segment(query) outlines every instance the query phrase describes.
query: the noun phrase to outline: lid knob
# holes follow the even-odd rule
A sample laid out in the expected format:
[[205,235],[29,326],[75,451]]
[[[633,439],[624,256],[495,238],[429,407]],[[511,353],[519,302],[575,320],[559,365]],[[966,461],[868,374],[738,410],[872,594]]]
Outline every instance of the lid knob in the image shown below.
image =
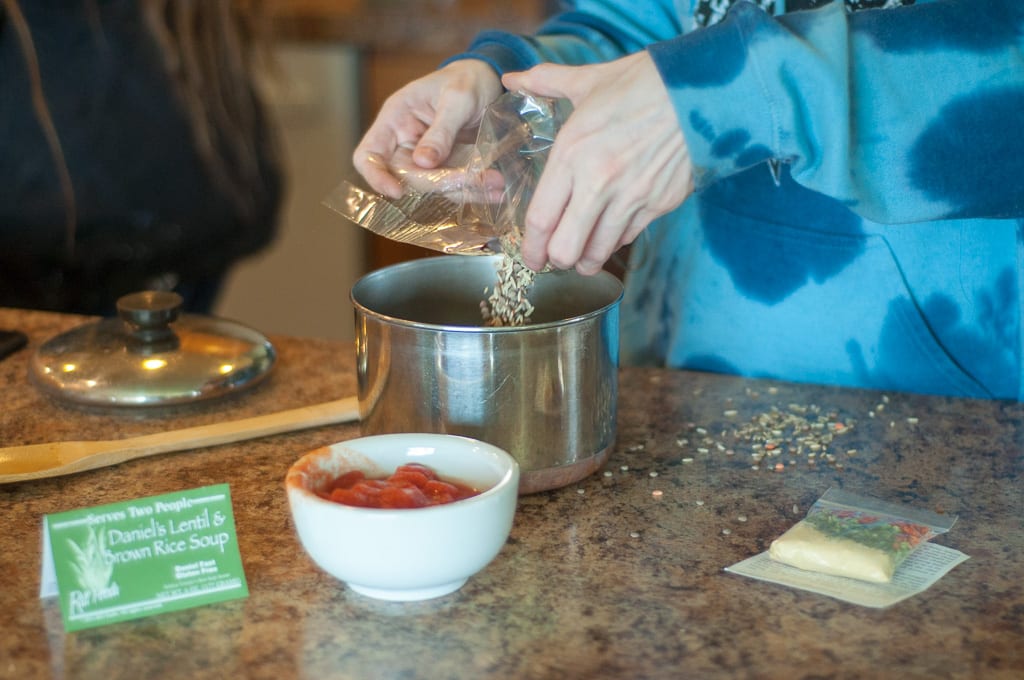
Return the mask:
[[119,316],[131,329],[132,349],[148,354],[176,350],[179,344],[177,336],[168,325],[178,319],[184,299],[178,294],[168,291],[143,291],[125,295],[118,299],[116,304]]

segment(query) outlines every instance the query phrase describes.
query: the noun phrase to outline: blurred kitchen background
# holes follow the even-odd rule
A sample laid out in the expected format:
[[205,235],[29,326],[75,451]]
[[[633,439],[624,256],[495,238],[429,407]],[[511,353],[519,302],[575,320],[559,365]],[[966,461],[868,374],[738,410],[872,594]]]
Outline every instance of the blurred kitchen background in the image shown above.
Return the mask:
[[403,84],[434,69],[444,58],[463,49],[478,31],[494,27],[528,33],[558,4],[551,0],[268,0],[276,43],[277,73],[267,81],[268,104],[278,119],[289,192],[283,205],[278,237],[269,249],[243,262],[233,270],[214,313],[250,325],[266,333],[348,340],[353,338],[353,315],[348,296],[350,287],[363,273],[399,261],[428,254],[420,249],[396,244],[369,234],[327,209],[321,202],[343,179],[353,179],[350,157],[355,144],[385,98]]

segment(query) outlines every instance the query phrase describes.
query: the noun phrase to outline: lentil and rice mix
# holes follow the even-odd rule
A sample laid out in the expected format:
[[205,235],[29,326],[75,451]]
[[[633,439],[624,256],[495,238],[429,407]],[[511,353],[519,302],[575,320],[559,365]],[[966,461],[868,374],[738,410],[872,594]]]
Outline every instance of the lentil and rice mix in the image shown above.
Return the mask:
[[493,327],[522,326],[528,323],[535,309],[528,297],[535,280],[536,273],[525,265],[522,259],[520,250],[521,232],[517,229],[511,229],[500,238],[502,256],[498,269],[497,280],[493,288],[484,287],[485,300],[480,303],[481,313],[485,326]]

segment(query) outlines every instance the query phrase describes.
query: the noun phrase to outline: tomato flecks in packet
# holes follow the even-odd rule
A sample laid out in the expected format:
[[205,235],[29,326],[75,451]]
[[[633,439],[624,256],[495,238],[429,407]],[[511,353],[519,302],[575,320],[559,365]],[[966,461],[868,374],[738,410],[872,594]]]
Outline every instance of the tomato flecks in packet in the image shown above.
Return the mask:
[[478,495],[478,491],[466,485],[440,479],[433,470],[422,464],[413,463],[399,466],[392,475],[383,479],[368,479],[362,471],[350,471],[340,476],[318,494],[328,500],[351,506],[368,508],[399,509],[419,508],[448,503]]

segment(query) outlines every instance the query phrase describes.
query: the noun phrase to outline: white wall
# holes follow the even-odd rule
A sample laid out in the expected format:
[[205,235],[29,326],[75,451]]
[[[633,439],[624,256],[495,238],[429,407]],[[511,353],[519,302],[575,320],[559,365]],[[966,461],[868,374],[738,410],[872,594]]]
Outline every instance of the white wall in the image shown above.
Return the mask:
[[350,157],[359,132],[357,63],[354,51],[344,46],[281,45],[277,53],[282,77],[268,83],[268,102],[283,128],[283,155],[288,186],[278,238],[268,250],[238,264],[230,276],[214,313],[246,324],[262,332],[346,340],[353,339],[353,311],[348,296],[352,283],[364,272],[364,248],[362,230],[321,205],[321,201],[350,171]]

